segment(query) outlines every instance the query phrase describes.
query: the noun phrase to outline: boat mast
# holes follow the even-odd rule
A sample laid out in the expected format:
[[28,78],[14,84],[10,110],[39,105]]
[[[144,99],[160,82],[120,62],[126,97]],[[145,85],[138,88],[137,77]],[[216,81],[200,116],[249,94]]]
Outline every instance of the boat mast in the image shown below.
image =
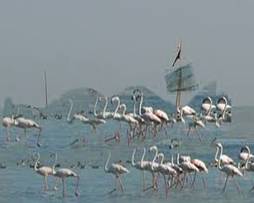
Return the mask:
[[48,93],[47,86],[47,82],[46,71],[44,71],[44,81],[45,95],[45,106],[47,109],[48,103],[48,98],[47,91]]
[[179,77],[177,87],[176,102],[176,109],[178,109],[180,107],[181,103],[181,93],[182,79],[182,68],[180,68],[179,71]]

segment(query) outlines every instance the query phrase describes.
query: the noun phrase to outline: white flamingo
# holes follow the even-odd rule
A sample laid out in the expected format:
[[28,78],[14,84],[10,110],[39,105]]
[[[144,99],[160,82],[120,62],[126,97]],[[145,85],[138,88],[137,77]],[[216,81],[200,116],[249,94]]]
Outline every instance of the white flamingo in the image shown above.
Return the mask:
[[70,104],[70,107],[67,118],[67,122],[71,123],[74,119],[80,120],[81,122],[85,124],[89,124],[92,128],[95,132],[96,131],[96,127],[101,124],[105,124],[107,122],[103,119],[97,119],[99,118],[90,119],[86,117],[82,114],[78,113],[75,113],[72,117],[71,119],[71,114],[73,107],[73,102],[70,98],[69,100]]
[[244,146],[243,148],[242,146],[239,156],[240,160],[247,162],[248,159],[252,161],[254,160],[254,155],[250,153],[250,150],[248,146]]
[[219,98],[217,102],[217,108],[220,112],[220,116],[219,114],[218,119],[220,124],[222,121],[226,121],[231,120],[231,109],[232,109],[231,105],[228,105],[228,99],[227,101],[226,97],[222,96],[224,97]]
[[[193,164],[199,169],[199,172],[203,172],[207,174],[208,174],[208,170],[205,163],[201,160],[199,159],[192,159],[191,162]],[[196,179],[197,172],[195,172],[192,184],[193,187]],[[204,178],[202,177],[203,182],[204,186],[206,186]]]
[[75,177],[76,179],[75,196],[79,196],[79,179],[80,179],[79,175],[70,169],[66,168],[60,168],[55,170],[55,168],[53,168],[53,175],[58,178],[62,180],[63,190],[63,197],[67,196],[66,195],[66,185],[65,181],[66,181],[65,179],[69,177]]
[[164,154],[159,152],[158,157],[162,159],[161,160],[159,164],[158,169],[159,173],[161,173],[163,175],[165,184],[165,188],[166,198],[168,194],[168,186],[169,184],[167,183],[166,176],[168,176],[168,181],[170,178],[173,179],[173,177],[176,177],[178,173],[177,172],[172,166],[171,163],[165,163],[164,165],[163,161],[164,163]]
[[146,190],[152,188],[155,190],[157,190],[158,186],[157,185],[157,179],[155,173],[159,171],[157,171],[159,164],[155,161],[157,158],[158,154],[158,150],[157,146],[154,145],[149,148],[149,152],[153,152],[154,150],[155,154],[154,157],[152,161],[153,162],[149,162],[151,163],[147,165],[144,169],[148,171],[152,174],[152,186],[146,189]]
[[199,170],[193,163],[192,164],[190,160],[189,162],[189,159],[186,160],[180,163],[179,160],[179,152],[177,155],[177,162],[178,166],[183,170],[184,177],[183,175],[183,180],[182,189],[184,185],[184,183],[186,180],[186,175],[191,173],[193,172],[197,173],[195,172],[199,172]]
[[33,128],[35,128],[39,130],[37,138],[37,146],[39,147],[42,145],[39,143],[39,139],[41,134],[42,128],[39,124],[34,121],[30,119],[27,119],[23,117],[18,117],[16,120],[15,126],[19,128],[25,129],[24,130],[25,136],[26,134],[26,129]]
[[[227,155],[225,154],[223,154],[223,145],[220,143],[216,143],[216,150],[215,157],[214,159],[216,164],[218,164],[219,160],[220,162],[220,159],[223,165],[226,164],[230,164],[234,165],[235,164],[234,160]],[[219,155],[219,153],[220,151],[221,155]],[[218,158],[218,154],[219,156]]]
[[17,125],[17,122],[13,115],[10,117],[3,117],[2,122],[3,127],[7,128],[6,129],[6,141],[10,141],[10,128]]
[[145,154],[146,152],[146,148],[143,149],[143,152],[141,160],[137,162],[135,162],[135,159],[136,147],[133,151],[132,156],[132,162],[131,162],[133,167],[134,167],[142,172],[143,182],[143,190],[145,190],[145,168],[146,168],[151,164],[150,161],[144,161]]
[[[106,112],[106,111],[108,104],[108,97],[100,97],[99,98],[97,97],[94,107],[94,114],[96,118],[101,119],[112,119],[114,114],[111,112]],[[101,102],[102,98],[104,98],[105,102],[105,106],[104,104],[103,110],[102,112],[98,114],[96,113],[96,109],[97,103],[99,99]]]
[[[234,176],[243,176],[242,171],[241,173],[240,169],[235,166],[231,164],[226,164],[222,166],[221,167],[222,157],[222,148],[219,149],[221,149],[220,152],[218,164],[218,169],[223,172],[227,175],[223,189],[223,192],[225,192],[227,183],[228,181],[228,179],[231,175],[232,179]],[[240,189],[236,182],[235,182],[238,192],[240,192]]]
[[[120,183],[120,187],[122,192],[124,191],[124,189],[121,179],[121,177],[120,177],[122,174],[129,173],[129,170],[122,165],[123,164],[117,163],[112,163],[108,168],[109,161],[111,157],[111,151],[108,156],[107,160],[104,167],[104,171],[107,173],[111,173],[111,174],[115,175],[116,180]],[[116,187],[113,191],[115,191],[117,187],[117,184]]]
[[37,159],[34,165],[34,168],[35,172],[42,176],[44,176],[44,189],[45,191],[48,190],[48,183],[47,179],[50,175],[52,176],[54,172],[53,170],[55,166],[57,159],[57,154],[53,154],[55,155],[55,160],[52,167],[48,166],[44,166],[38,167],[38,162],[40,158],[40,154],[38,152],[37,154]]

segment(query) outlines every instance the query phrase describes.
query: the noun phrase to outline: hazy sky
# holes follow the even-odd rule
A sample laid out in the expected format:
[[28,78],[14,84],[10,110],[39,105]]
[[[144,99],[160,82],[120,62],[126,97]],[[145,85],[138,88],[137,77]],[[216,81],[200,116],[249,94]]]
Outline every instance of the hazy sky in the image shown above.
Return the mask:
[[[40,105],[44,104],[43,89],[43,70],[47,70],[50,100],[57,97],[67,90],[79,87],[92,87],[110,95],[117,92],[130,85],[145,85],[164,97],[166,94],[164,76],[165,68],[175,55],[177,41],[181,39],[183,43],[183,55],[187,60],[192,62],[195,69],[196,76],[201,85],[212,80],[217,80],[219,88],[226,91],[232,98],[234,105],[252,105],[254,101],[254,96],[252,92],[254,71],[254,42],[254,0],[136,0],[82,0],[78,1],[64,0],[5,0],[1,0],[0,8],[0,104],[8,96],[13,97],[15,103],[30,103]],[[173,100],[173,96],[169,97]]]

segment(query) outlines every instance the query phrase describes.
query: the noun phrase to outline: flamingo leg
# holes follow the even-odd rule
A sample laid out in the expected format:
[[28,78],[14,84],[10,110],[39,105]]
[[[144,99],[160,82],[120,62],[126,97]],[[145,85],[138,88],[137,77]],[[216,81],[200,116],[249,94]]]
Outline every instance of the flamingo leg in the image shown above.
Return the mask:
[[191,129],[190,125],[188,129],[187,136],[191,135],[190,134]]
[[58,188],[57,189],[58,182],[58,178],[56,178],[55,181],[55,185],[53,189],[56,191]]
[[66,189],[65,178],[62,178],[63,190],[63,197],[67,196],[66,195]]
[[121,178],[119,175],[118,180],[120,184],[121,191],[124,192],[124,189]]
[[200,134],[198,130],[196,129],[195,129],[199,139],[200,143],[202,143],[201,135]]
[[194,187],[194,185],[196,180],[197,172],[195,170],[195,172],[191,186],[193,189]]
[[207,189],[207,183],[204,177],[202,177],[202,180],[204,188]]
[[145,184],[145,173],[146,172],[142,171],[143,183],[143,191],[144,191],[146,187]]
[[44,191],[47,191],[48,190],[48,186],[47,175],[45,175],[44,178]]
[[165,187],[165,193],[167,199],[168,193],[168,186],[166,178],[165,174],[164,176],[163,174]]
[[227,183],[228,181],[229,175],[227,175],[225,183],[223,189],[223,194],[226,190]]
[[7,127],[6,130],[6,141],[9,142],[10,140],[10,127]]
[[239,185],[237,181],[234,179],[233,181],[236,187],[239,194],[241,194],[241,190]]

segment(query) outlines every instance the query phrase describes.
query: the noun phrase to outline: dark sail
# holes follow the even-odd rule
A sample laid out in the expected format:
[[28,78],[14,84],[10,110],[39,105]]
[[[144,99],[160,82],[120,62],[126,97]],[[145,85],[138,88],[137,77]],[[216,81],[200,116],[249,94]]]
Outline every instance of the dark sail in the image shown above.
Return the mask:
[[176,108],[178,108],[181,104],[181,92],[189,91],[193,91],[197,89],[198,88],[198,84],[196,83],[193,71],[193,69],[190,63],[189,64],[181,66],[169,72],[165,75],[166,86],[169,93],[173,93],[175,92],[177,93],[176,98]]
[[166,74],[165,78],[168,92],[170,93],[180,91],[192,91],[197,89],[198,85],[195,80],[194,74],[193,73],[193,69],[191,65],[192,64],[186,64],[188,65],[181,66],[174,70]]

